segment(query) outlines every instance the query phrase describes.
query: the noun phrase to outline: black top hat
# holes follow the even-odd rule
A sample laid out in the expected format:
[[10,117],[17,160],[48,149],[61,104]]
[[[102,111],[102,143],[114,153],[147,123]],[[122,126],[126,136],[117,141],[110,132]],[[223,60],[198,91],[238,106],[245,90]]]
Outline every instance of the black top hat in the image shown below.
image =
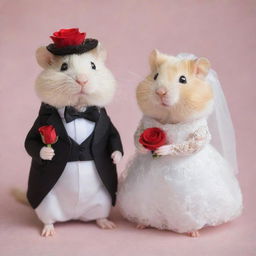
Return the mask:
[[86,33],[81,33],[80,34],[79,29],[75,28],[73,29],[62,29],[57,32],[53,32],[53,36],[49,37],[55,42],[50,44],[46,47],[48,51],[55,55],[62,56],[72,54],[81,54],[91,50],[97,47],[98,43],[98,40],[90,38],[86,39],[85,40]]

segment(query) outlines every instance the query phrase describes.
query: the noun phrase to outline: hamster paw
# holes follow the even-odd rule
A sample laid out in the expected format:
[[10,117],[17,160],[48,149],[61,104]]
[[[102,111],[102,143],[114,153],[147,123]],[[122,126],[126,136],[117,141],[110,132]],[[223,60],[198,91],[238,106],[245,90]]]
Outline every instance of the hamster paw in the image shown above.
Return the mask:
[[53,149],[45,146],[43,147],[42,147],[39,154],[40,154],[41,159],[46,160],[52,160],[52,158],[53,158],[55,154]]
[[135,145],[138,152],[142,154],[146,154],[150,151],[149,150],[145,148],[140,144],[139,143]]
[[41,236],[46,237],[52,236],[56,233],[55,232],[53,224],[48,224],[44,225],[44,227],[42,231]]
[[138,229],[142,229],[140,230],[147,228],[147,226],[142,224],[137,224],[136,227]]
[[153,152],[160,156],[165,156],[171,154],[172,150],[172,146],[170,145],[165,145],[158,148],[158,149]]
[[188,232],[188,235],[191,237],[196,238],[194,237],[199,237],[200,235],[199,231],[197,229],[196,231]]
[[100,228],[105,229],[112,229],[116,228],[116,224],[112,222],[106,218],[101,218],[103,219],[98,219],[97,218],[96,223]]
[[113,158],[113,163],[115,164],[119,163],[122,158],[122,153],[119,151],[114,151],[111,156],[112,160]]

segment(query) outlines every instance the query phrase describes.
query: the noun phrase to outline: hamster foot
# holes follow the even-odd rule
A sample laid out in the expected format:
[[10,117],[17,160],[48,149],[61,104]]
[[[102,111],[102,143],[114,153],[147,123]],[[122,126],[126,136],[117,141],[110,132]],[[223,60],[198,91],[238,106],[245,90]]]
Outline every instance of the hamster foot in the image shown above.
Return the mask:
[[136,227],[138,229],[142,229],[140,230],[147,228],[147,226],[142,224],[137,224]]
[[42,231],[41,236],[46,237],[52,236],[56,233],[55,232],[53,224],[48,224],[44,225],[44,227]]
[[106,218],[101,218],[103,219],[98,219],[97,218],[96,223],[100,228],[105,229],[112,229],[116,228],[116,224]]
[[193,238],[198,237],[200,236],[200,234],[198,230],[197,229],[196,231],[188,232],[188,235],[191,237],[195,237]]

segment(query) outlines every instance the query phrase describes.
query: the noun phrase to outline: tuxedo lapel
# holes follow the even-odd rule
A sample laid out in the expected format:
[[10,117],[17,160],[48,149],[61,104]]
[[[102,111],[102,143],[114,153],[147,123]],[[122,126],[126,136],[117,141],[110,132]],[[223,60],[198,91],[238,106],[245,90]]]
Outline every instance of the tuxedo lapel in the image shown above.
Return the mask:
[[53,126],[56,130],[57,136],[58,136],[63,139],[67,141],[68,142],[70,142],[68,136],[68,135],[62,121],[60,116],[55,108],[52,108],[51,114],[47,120],[47,122],[48,124]]
[[[58,181],[62,174],[69,159],[72,145],[57,109],[49,105],[42,103],[38,117],[26,138],[25,145],[28,153],[32,156],[33,160],[31,166],[29,179],[27,196],[30,203],[35,210],[37,208],[45,197]],[[118,150],[122,152],[122,145],[117,131],[113,130],[113,126],[104,108],[100,109],[100,116],[95,126],[93,137],[92,154],[98,174],[112,199],[112,204],[115,205],[117,186],[117,180],[116,167],[113,163],[109,153],[115,150]],[[59,141],[53,145],[54,151],[56,152],[53,161],[42,162],[39,153],[42,147],[42,142],[38,132],[38,128],[45,125],[52,125],[56,130],[57,135],[59,136]],[[115,143],[110,139],[114,132],[115,134]]]
[[107,125],[107,117],[105,113],[104,109],[101,108],[100,111],[100,115],[95,127],[94,135],[93,144],[95,144],[99,141],[101,140],[102,136],[104,136],[106,131]]

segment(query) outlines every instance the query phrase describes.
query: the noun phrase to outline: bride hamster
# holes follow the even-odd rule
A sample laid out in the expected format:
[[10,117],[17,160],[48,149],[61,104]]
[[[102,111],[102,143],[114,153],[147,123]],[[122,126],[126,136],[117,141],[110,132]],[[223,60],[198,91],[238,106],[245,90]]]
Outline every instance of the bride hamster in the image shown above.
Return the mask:
[[[193,237],[199,236],[199,230],[206,226],[215,226],[234,219],[240,215],[242,208],[242,197],[239,185],[235,175],[236,159],[229,156],[232,152],[235,154],[233,130],[229,113],[226,107],[221,88],[216,89],[217,79],[214,71],[210,69],[210,62],[205,58],[197,58],[192,55],[181,54],[175,57],[163,54],[154,49],[150,56],[151,73],[137,86],[137,101],[143,115],[134,137],[137,151],[125,170],[125,174],[118,193],[118,202],[123,216],[136,224],[138,228],[153,227],[187,234]],[[154,127],[162,128],[167,137],[167,144],[158,148],[155,152],[159,157],[154,159],[151,152],[142,146],[139,142],[140,136],[145,129]],[[223,129],[218,129],[222,134],[221,138],[230,137],[230,141],[222,144],[225,150],[217,151],[218,147],[214,147],[214,130],[210,130],[208,124],[212,116],[227,113],[221,121]],[[219,123],[220,119],[214,119],[213,126]]]
[[[110,229],[115,228],[115,224],[108,219],[111,207],[116,201],[117,180],[116,165],[122,158],[123,152],[120,136],[106,112],[105,107],[113,98],[116,86],[116,82],[112,74],[104,64],[106,53],[96,39],[86,39],[86,33],[80,33],[78,29],[62,29],[51,36],[54,43],[50,44],[46,47],[40,47],[36,52],[36,57],[39,64],[43,69],[37,78],[35,85],[36,92],[42,102],[38,117],[28,134],[25,141],[25,147],[32,160],[29,178],[27,196],[29,202],[44,225],[41,236],[52,236],[54,232],[54,223],[72,220],[90,221],[95,220],[98,226],[104,229]],[[50,125],[55,129],[58,139],[56,143],[49,147],[44,144],[38,128]]]

